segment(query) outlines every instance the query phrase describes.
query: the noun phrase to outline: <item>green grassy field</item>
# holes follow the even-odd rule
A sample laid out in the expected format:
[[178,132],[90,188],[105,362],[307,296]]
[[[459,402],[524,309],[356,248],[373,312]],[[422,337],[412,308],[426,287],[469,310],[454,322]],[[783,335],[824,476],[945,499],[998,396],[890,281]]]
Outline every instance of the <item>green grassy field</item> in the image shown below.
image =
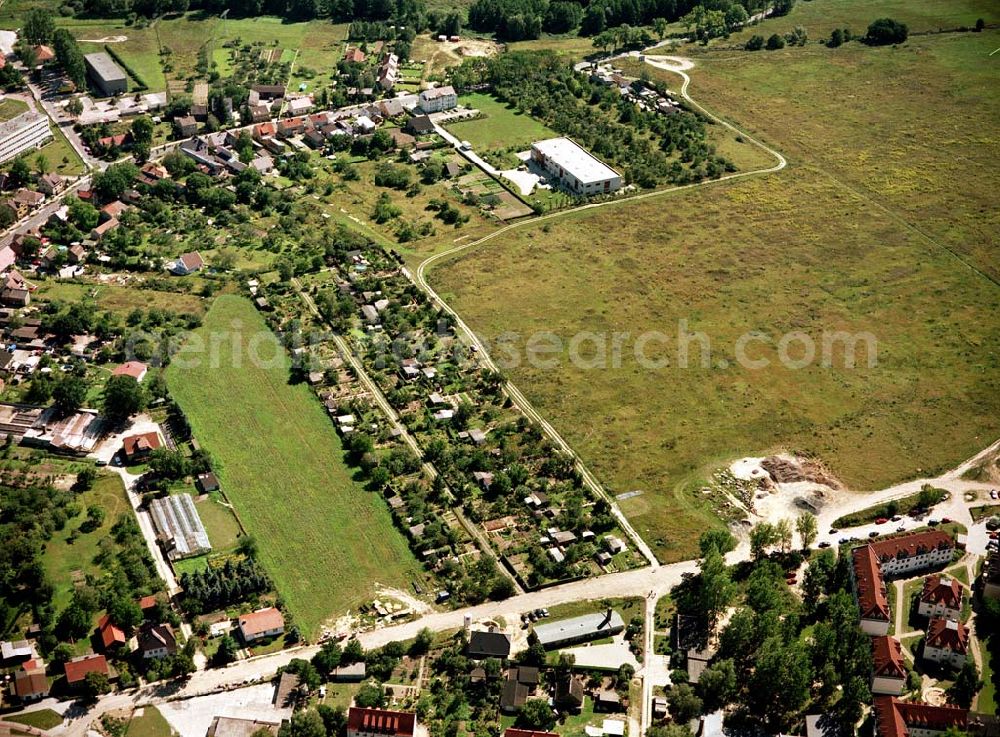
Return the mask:
[[98,308],[125,314],[135,309],[146,310],[156,308],[169,310],[184,314],[202,315],[205,311],[206,300],[195,295],[146,289],[134,286],[98,285],[67,281],[47,280],[39,283],[39,288],[34,296],[41,301],[63,300],[69,302],[92,296]]
[[232,511],[221,502],[214,494],[196,504],[197,510],[209,536],[213,552],[223,552],[233,549],[236,545],[240,531],[239,524]]
[[144,706],[140,716],[134,716],[129,723],[125,733],[126,737],[170,737],[176,733],[171,728],[169,724],[160,711],[155,706]]
[[[296,50],[300,51],[292,77],[293,86],[306,80],[312,89],[314,81],[328,80],[328,74],[342,55],[347,26],[320,21],[288,23],[277,17],[241,18],[221,20],[216,16],[207,16],[194,12],[179,16],[166,17],[149,26],[142,28],[112,19],[97,20],[73,18],[57,18],[57,24],[70,30],[81,43],[81,49],[86,53],[104,50],[105,37],[127,36],[126,40],[113,42],[114,49],[153,91],[166,89],[168,78],[184,80],[194,75],[200,49],[205,47],[223,75],[229,73],[228,51],[224,46],[226,41],[237,39],[245,43],[261,42],[283,48],[282,61],[290,61]],[[0,27],[11,27],[20,24],[19,18],[12,15],[5,5],[0,13]],[[304,64],[319,74],[314,80],[307,80],[298,71]],[[161,61],[161,49],[170,51],[162,58],[171,68],[165,72]],[[17,5],[28,9],[34,0],[18,0]]]
[[487,94],[476,93],[462,96],[459,103],[465,106],[479,109],[486,116],[476,120],[449,124],[446,129],[461,140],[468,140],[477,150],[506,149],[512,147],[527,149],[533,141],[553,137],[558,135],[542,123],[526,115],[520,114]]
[[[56,531],[47,545],[43,559],[47,577],[54,587],[53,604],[56,611],[60,611],[70,602],[76,579],[81,581],[87,573],[98,573],[101,568],[92,562],[98,553],[100,541],[105,537],[120,515],[131,511],[123,484],[118,476],[109,473],[98,477],[92,489],[79,495],[77,500],[84,512],[70,520],[62,530]],[[106,516],[102,526],[88,533],[79,532],[79,528],[86,518],[86,507],[96,504],[105,510]]]
[[[166,375],[172,393],[185,412],[200,443],[215,457],[219,479],[248,529],[258,542],[261,559],[304,633],[314,634],[323,621],[367,600],[376,583],[404,587],[420,571],[401,534],[394,529],[385,502],[356,483],[342,459],[344,451],[329,420],[307,386],[288,384],[288,360],[283,352],[274,361],[273,344],[265,341],[261,356],[272,360],[259,367],[246,358],[250,340],[257,342],[271,334],[248,300],[224,295],[214,303],[198,333],[207,343],[215,335],[221,344],[214,367],[206,354],[198,366],[185,367],[180,359],[193,356],[190,345],[173,361]],[[233,342],[244,356],[240,366],[234,361]],[[238,342],[230,331],[240,329]]]
[[[790,13],[786,16],[770,19],[757,26],[751,26],[725,39],[714,40],[713,45],[743,44],[751,35],[760,34],[766,37],[773,33],[783,34],[798,26],[806,27],[811,41],[821,41],[828,38],[834,28],[849,28],[854,34],[863,35],[870,23],[878,18],[889,17],[907,24],[911,33],[921,33],[961,27],[972,27],[979,17],[990,23],[1000,21],[1000,6],[988,0],[926,0],[916,3],[909,0],[813,0],[809,2],[797,2]],[[686,47],[685,54],[694,47]]]
[[[784,448],[816,454],[852,488],[863,490],[946,469],[974,453],[1000,434],[997,393],[1000,291],[982,271],[994,275],[997,213],[990,203],[998,182],[996,137],[981,125],[1000,113],[984,56],[1000,44],[1000,33],[925,36],[901,50],[808,47],[774,55],[706,55],[693,73],[692,96],[786,153],[791,166],[779,174],[618,205],[514,230],[430,274],[437,288],[487,341],[512,330],[525,339],[537,331],[551,331],[564,340],[557,369],[520,364],[508,372],[614,492],[643,490],[621,506],[666,561],[689,557],[700,531],[718,522],[697,491],[708,472],[731,458]],[[803,331],[821,347],[824,333],[843,330],[876,336],[878,365],[846,369],[839,357],[832,367],[783,368],[773,347],[787,332]],[[619,368],[592,369],[569,364],[567,341],[584,331],[630,333]],[[764,370],[741,369],[735,360],[737,340],[749,331],[763,331],[771,341],[746,352],[772,361]],[[680,370],[680,320],[711,341],[711,361],[700,367],[700,341],[689,345],[694,367]],[[668,368],[644,369],[632,353],[636,337],[652,330],[665,335],[646,354],[671,360]]]
[[45,730],[49,730],[63,723],[63,719],[59,714],[51,709],[43,709],[35,711],[28,712],[18,715],[4,716],[3,720],[13,722]]

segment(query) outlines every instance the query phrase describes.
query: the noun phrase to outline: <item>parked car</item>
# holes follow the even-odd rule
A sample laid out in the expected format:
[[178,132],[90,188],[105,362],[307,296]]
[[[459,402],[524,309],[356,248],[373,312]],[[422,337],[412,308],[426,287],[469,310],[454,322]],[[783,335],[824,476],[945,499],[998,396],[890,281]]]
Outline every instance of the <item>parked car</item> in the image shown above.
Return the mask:
[[829,532],[830,535],[833,535],[838,534],[839,530],[836,528],[831,528]]
[[990,498],[992,499],[996,499],[998,498],[998,494],[996,490],[991,490],[990,493]]
[[939,525],[940,521],[936,519],[931,519],[927,521],[928,525],[933,527]]
[[877,531],[872,531],[868,534],[869,538],[874,538],[879,536],[879,532]]
[[947,524],[951,522],[951,519],[947,517],[942,517],[941,522],[943,524]]
[[895,530],[898,532],[904,532],[906,529],[905,525],[901,525]]
[[891,516],[891,521],[895,522],[899,522],[902,518],[900,515],[896,515],[892,517]]
[[818,545],[819,548],[829,548],[831,545],[831,543],[827,541],[821,541]]
[[876,524],[880,525],[885,523],[888,522],[888,519],[884,517],[880,517],[876,519]]

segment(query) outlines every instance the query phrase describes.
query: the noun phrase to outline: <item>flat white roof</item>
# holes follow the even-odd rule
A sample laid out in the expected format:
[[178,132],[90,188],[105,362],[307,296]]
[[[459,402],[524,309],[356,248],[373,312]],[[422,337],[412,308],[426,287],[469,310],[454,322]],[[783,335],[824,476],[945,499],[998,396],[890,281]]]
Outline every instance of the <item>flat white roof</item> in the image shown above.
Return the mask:
[[596,182],[620,176],[617,172],[592,155],[586,150],[568,138],[561,137],[539,141],[533,144],[533,148],[574,176],[582,183]]

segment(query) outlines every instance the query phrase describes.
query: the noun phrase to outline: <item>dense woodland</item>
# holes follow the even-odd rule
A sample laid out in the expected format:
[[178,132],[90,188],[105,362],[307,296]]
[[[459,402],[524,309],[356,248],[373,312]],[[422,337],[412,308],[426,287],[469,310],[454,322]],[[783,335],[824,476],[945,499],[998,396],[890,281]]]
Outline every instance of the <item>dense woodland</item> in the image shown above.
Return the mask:
[[453,71],[453,83],[460,89],[489,84],[498,99],[545,123],[562,135],[570,136],[585,148],[624,171],[626,181],[647,188],[666,182],[682,184],[707,178],[716,178],[732,168],[731,164],[717,155],[706,139],[708,119],[695,111],[683,110],[669,116],[643,110],[613,89],[595,84],[580,76],[553,51],[510,52],[491,59],[470,59]]
[[[518,40],[536,38],[543,32],[558,34],[578,31],[582,35],[592,36],[612,28],[670,23],[697,11],[717,13],[729,19],[745,20],[752,15],[769,10],[778,15],[788,13],[795,0],[595,0],[589,3],[572,0],[476,0],[468,10],[467,25],[476,32],[495,33],[501,40]],[[428,10],[423,0],[69,0],[59,8],[62,14],[98,17],[154,18],[163,14],[199,10],[212,14],[227,12],[233,17],[278,16],[293,20],[330,19],[335,22],[380,22],[387,38],[392,36],[392,27],[403,28],[410,34],[427,30],[437,33],[456,34],[464,24],[462,13]]]

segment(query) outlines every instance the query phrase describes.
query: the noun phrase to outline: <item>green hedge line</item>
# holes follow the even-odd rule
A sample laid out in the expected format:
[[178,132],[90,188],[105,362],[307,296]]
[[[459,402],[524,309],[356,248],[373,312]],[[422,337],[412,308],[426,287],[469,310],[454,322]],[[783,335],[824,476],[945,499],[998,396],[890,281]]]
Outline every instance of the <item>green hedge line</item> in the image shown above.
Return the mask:
[[104,49],[112,58],[117,63],[125,70],[137,85],[134,92],[139,92],[148,90],[149,88],[142,77],[115,51],[111,45],[105,43]]

